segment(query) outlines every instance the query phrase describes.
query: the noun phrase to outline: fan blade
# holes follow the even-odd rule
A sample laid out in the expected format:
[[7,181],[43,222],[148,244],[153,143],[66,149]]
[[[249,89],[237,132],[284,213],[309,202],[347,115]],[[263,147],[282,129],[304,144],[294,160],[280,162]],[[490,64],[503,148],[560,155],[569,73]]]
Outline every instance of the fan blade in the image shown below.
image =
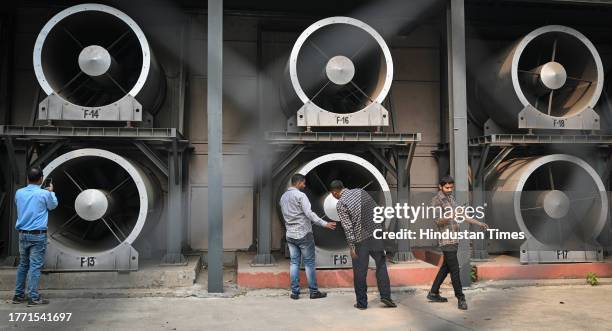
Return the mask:
[[553,96],[554,90],[551,90],[549,94],[548,103],[547,112],[549,116],[551,115],[552,105]]
[[78,184],[76,180],[65,170],[63,172],[77,188],[82,192],[84,190],[82,186]]
[[84,48],[83,44],[68,30],[65,28],[63,28],[63,30],[78,46],[82,49]]

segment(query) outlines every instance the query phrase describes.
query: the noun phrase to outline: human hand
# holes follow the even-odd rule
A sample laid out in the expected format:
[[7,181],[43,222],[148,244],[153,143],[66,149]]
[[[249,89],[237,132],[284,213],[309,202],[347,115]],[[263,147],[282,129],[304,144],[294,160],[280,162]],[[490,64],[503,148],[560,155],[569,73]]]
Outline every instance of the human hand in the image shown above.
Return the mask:
[[326,228],[330,230],[335,230],[336,228],[336,222],[329,222],[325,225],[325,229]]
[[479,224],[480,228],[484,230],[489,229],[489,226],[485,223],[481,222],[479,222],[478,226]]
[[46,190],[50,191],[48,192],[53,192],[54,188],[52,183],[51,182],[47,188],[46,186]]
[[351,249],[350,252],[350,256],[351,254],[352,259],[357,259],[358,257],[358,256],[355,249]]

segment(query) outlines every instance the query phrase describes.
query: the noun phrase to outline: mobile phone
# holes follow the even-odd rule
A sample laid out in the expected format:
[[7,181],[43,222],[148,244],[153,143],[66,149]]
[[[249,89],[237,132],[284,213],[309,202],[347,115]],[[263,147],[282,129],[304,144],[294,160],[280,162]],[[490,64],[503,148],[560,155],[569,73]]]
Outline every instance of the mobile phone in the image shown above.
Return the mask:
[[47,178],[46,178],[41,186],[42,188],[46,188],[50,186],[52,183],[52,179],[53,178],[49,177]]

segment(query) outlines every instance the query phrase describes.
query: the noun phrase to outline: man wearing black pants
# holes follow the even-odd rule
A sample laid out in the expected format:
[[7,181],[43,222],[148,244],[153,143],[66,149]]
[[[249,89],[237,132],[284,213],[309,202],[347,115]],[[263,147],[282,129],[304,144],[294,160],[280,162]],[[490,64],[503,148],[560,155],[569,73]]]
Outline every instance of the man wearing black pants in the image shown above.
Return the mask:
[[339,219],[344,230],[351,253],[354,281],[354,288],[357,302],[354,307],[361,310],[366,309],[368,304],[367,295],[367,285],[366,280],[370,255],[374,259],[376,266],[376,276],[378,289],[380,293],[381,302],[387,307],[396,307],[396,304],[392,301],[390,293],[390,282],[387,270],[383,242],[372,237],[374,230],[382,228],[381,224],[374,222],[373,211],[377,205],[370,195],[362,189],[346,189],[341,181],[335,179],[330,186],[330,192],[338,201],[336,207]]
[[[439,239],[439,245],[443,253],[444,258],[443,263],[438,272],[431,289],[426,298],[433,302],[447,302],[448,300],[444,297],[440,296],[439,291],[441,285],[448,274],[450,273],[455,296],[458,300],[458,309],[467,310],[467,304],[462,290],[462,286],[460,278],[460,270],[457,255],[459,241],[451,235],[449,239]],[[442,211],[448,208],[455,210],[457,204],[452,194],[454,189],[454,179],[450,176],[446,176],[439,180],[439,191],[432,200],[433,207],[440,207]],[[460,229],[458,223],[452,218],[444,218],[436,219],[435,222],[439,232],[458,232]],[[485,224],[470,218],[465,218],[466,222],[477,225],[485,229],[489,227]]]

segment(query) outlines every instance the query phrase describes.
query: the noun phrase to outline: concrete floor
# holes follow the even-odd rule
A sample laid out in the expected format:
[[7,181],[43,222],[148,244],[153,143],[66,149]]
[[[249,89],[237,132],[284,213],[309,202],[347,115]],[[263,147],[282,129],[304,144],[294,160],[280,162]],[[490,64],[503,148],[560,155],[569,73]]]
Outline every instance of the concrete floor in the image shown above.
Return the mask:
[[[428,303],[425,299],[426,289],[414,289],[393,293],[400,306],[395,309],[382,308],[374,294],[370,294],[370,308],[364,312],[353,308],[354,296],[349,290],[331,290],[328,298],[319,300],[302,299],[295,301],[289,299],[285,290],[256,290],[229,298],[207,297],[203,298],[191,297],[182,298],[162,297],[90,299],[86,298],[54,299],[50,306],[33,308],[5,303],[0,304],[0,329],[10,328],[97,329],[130,330],[201,330],[205,329],[220,330],[327,330],[331,328],[335,330],[458,330],[467,329],[490,330],[496,329],[505,330],[583,330],[612,330],[612,317],[610,300],[612,285],[602,285],[595,287],[580,285],[471,289],[466,292],[470,308],[467,312],[456,310],[456,300],[452,299],[447,303]],[[8,322],[10,312],[73,312],[72,320],[68,322]]]

